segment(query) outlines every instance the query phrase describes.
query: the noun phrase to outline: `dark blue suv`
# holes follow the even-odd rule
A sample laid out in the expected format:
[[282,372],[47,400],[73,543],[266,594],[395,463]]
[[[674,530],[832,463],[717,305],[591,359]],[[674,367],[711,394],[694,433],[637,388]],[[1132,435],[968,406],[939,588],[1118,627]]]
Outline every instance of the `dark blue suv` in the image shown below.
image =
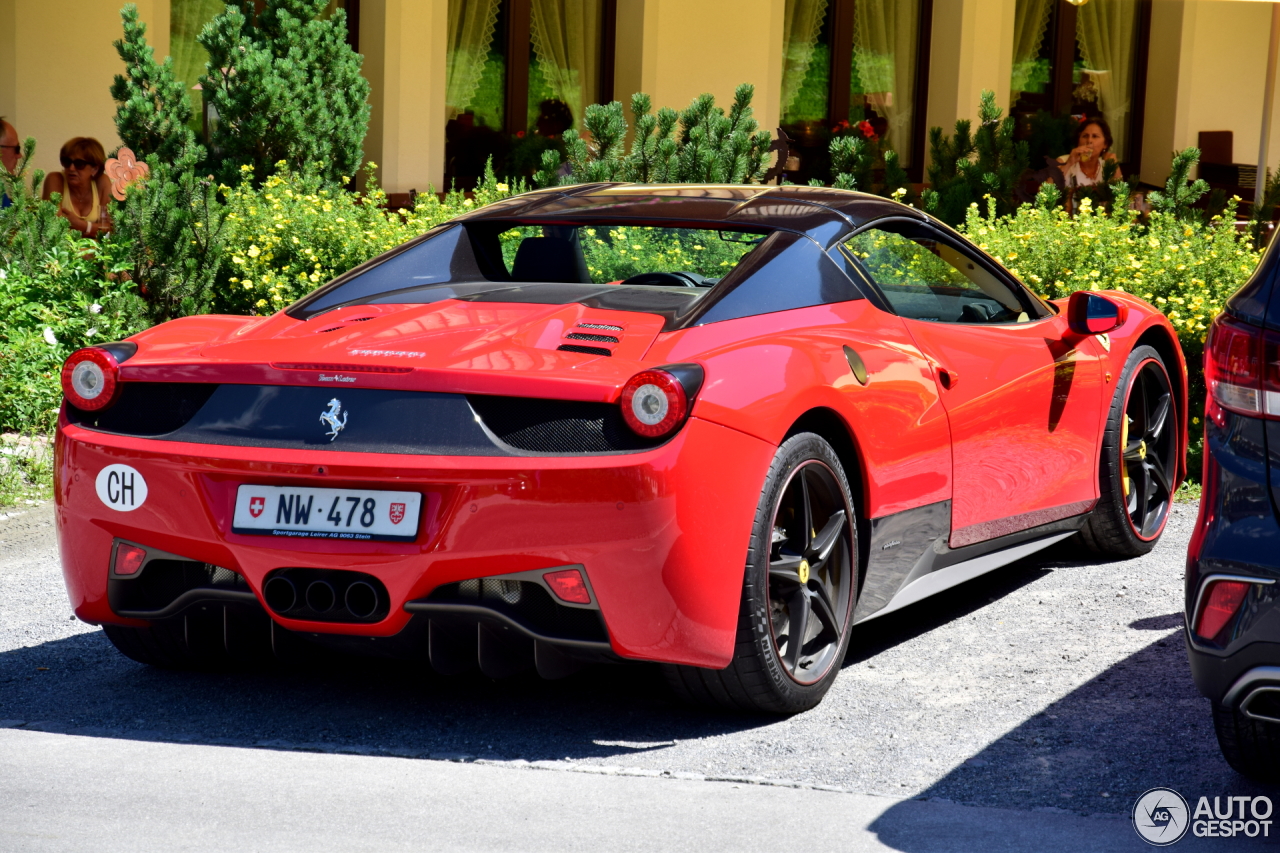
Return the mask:
[[1234,769],[1259,781],[1280,781],[1280,285],[1280,243],[1274,241],[1253,277],[1228,303],[1209,329],[1205,352],[1206,405],[1203,492],[1197,526],[1189,547],[1186,577],[1186,638],[1193,676],[1199,690],[1212,701],[1215,726],[1223,754]]

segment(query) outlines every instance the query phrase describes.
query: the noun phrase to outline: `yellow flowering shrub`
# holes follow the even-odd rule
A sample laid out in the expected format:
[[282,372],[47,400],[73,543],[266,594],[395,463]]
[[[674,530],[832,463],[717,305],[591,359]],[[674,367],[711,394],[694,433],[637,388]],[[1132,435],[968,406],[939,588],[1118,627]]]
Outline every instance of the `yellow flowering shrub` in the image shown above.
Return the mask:
[[414,210],[386,210],[386,194],[375,186],[363,194],[325,187],[317,176],[294,173],[281,163],[278,171],[257,188],[253,186],[251,169],[243,167],[243,180],[236,188],[223,188],[227,200],[225,257],[220,274],[215,310],[228,313],[271,314],[342,273],[458,215],[513,194],[510,187],[489,175],[470,199],[459,192],[448,193],[443,200],[431,192],[418,195]]

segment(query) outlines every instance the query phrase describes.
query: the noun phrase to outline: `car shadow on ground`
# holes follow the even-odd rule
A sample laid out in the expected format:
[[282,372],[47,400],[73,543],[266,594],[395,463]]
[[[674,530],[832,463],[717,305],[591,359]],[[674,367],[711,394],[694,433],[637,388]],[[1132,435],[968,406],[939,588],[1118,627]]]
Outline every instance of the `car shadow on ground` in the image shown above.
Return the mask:
[[[1182,636],[1169,630],[1182,627],[1182,615],[1177,613],[1135,621],[1130,628],[1158,632],[1156,640],[1043,709],[947,773],[917,797],[978,805],[992,805],[989,791],[1001,791],[1000,806],[1043,811],[1061,810],[1087,815],[1128,815],[1139,796],[1153,787],[1169,787],[1183,794],[1194,810],[1199,797],[1268,795],[1275,803],[1280,788],[1256,784],[1234,772],[1220,755],[1211,721],[1209,704],[1197,691],[1190,677]],[[871,826],[884,844],[905,851],[937,849],[922,842],[917,815],[899,805],[888,808]],[[1242,849],[1246,839],[1231,839],[1215,849]],[[1133,834],[1134,850],[1145,846]],[[1280,836],[1268,840],[1268,844],[1280,844]]]

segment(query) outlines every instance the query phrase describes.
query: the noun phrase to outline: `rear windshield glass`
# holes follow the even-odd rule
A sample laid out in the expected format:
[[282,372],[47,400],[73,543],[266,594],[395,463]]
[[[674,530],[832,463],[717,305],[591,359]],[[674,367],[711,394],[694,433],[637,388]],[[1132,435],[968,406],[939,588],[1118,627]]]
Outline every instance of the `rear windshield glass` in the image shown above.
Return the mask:
[[[580,301],[606,289],[671,292],[659,301],[688,308],[728,275],[767,238],[765,233],[710,229],[598,223],[587,225],[550,225],[483,221],[454,224],[353,271],[288,308],[289,314],[302,320],[342,305],[380,303],[428,303],[452,298],[491,301]],[[648,302],[645,296],[607,293],[604,298]],[[572,285],[576,287],[541,288],[536,285]]]

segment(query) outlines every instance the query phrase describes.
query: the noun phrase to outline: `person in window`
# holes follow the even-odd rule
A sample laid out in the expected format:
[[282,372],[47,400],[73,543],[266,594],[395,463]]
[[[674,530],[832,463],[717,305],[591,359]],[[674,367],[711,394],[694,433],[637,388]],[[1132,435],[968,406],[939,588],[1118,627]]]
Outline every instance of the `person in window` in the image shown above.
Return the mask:
[[[0,166],[11,175],[15,175],[17,167],[21,154],[21,146],[17,132],[14,126],[0,117]],[[7,195],[0,191],[0,208],[10,206],[11,201]]]
[[110,182],[104,173],[105,155],[103,147],[96,139],[88,137],[76,137],[64,144],[60,151],[60,161],[64,171],[50,173],[43,184],[42,198],[49,199],[53,193],[61,193],[61,201],[58,213],[69,221],[72,227],[86,237],[96,237],[111,230],[111,225],[107,210],[107,199],[110,192]]
[[[1110,150],[1113,144],[1113,137],[1108,124],[1101,118],[1087,118],[1077,133],[1077,145],[1071,152],[1057,159],[1068,191],[1080,187],[1097,185],[1108,181],[1112,182],[1121,180],[1122,176],[1114,154]],[[1106,162],[1117,163],[1114,172],[1107,176]]]

